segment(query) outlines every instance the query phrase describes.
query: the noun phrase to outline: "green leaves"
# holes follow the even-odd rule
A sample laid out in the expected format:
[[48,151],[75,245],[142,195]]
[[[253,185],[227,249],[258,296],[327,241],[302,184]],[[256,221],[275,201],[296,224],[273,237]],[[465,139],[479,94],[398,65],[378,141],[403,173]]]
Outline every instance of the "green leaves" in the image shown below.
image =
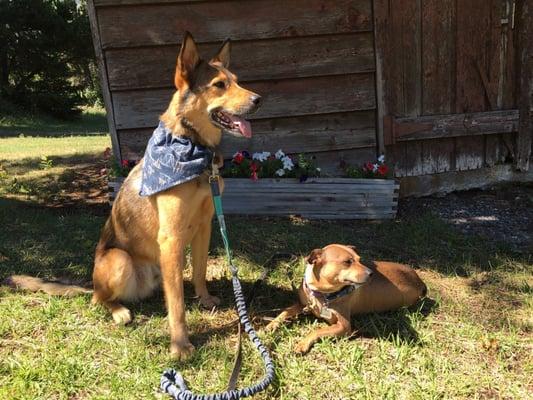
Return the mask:
[[84,7],[78,7],[75,0],[17,0],[0,2],[0,96],[31,111],[43,111],[54,116],[64,118],[78,114],[78,106],[83,104],[87,87],[97,87],[96,69],[91,67],[94,62],[94,55],[89,26],[88,16]]

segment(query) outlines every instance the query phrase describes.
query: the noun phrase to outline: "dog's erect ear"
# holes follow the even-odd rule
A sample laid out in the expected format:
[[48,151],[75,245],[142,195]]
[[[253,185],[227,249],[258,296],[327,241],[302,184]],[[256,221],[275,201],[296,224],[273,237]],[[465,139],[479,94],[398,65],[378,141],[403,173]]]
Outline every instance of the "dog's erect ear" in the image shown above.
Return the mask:
[[320,264],[321,264],[321,258],[323,251],[322,249],[315,249],[310,252],[306,259],[306,263],[315,265]]
[[184,82],[191,86],[192,78],[195,69],[200,62],[200,58],[196,44],[192,36],[189,32],[185,32],[177,62],[175,77],[175,85],[178,90],[183,86]]
[[215,63],[221,64],[224,68],[228,68],[230,63],[230,59],[231,45],[230,39],[226,39],[223,43],[217,54],[212,58],[211,63]]

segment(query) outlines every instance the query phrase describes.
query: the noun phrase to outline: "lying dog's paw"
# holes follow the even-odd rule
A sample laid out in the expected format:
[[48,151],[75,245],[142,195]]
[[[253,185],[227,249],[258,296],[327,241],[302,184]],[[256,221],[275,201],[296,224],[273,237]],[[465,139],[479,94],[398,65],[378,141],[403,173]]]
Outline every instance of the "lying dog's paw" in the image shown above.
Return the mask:
[[183,361],[187,359],[191,356],[194,351],[195,347],[188,341],[183,343],[172,343],[170,347],[170,355],[172,359],[176,360]]
[[208,294],[208,295],[201,296],[199,299],[201,306],[207,309],[212,309],[220,304],[220,300],[218,297],[214,296]]
[[303,340],[297,344],[294,349],[294,352],[298,355],[303,355],[307,353],[310,350],[311,346],[312,345],[305,340]]
[[122,307],[118,309],[113,311],[112,314],[113,319],[117,325],[125,325],[131,322],[132,318],[130,310],[125,307]]
[[279,328],[280,323],[278,321],[274,320],[264,327],[264,331],[268,333],[271,333],[275,331]]

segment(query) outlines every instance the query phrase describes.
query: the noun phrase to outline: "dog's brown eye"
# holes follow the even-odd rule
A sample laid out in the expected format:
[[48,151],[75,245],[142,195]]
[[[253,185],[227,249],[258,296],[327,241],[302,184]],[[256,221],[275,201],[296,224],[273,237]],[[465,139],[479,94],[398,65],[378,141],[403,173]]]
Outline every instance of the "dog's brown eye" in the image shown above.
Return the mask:
[[213,82],[213,86],[214,86],[220,89],[225,89],[226,87],[226,85],[224,81],[218,81],[214,83]]
[[353,262],[353,260],[351,259],[347,259],[349,260],[345,260],[344,263],[346,266],[351,266]]

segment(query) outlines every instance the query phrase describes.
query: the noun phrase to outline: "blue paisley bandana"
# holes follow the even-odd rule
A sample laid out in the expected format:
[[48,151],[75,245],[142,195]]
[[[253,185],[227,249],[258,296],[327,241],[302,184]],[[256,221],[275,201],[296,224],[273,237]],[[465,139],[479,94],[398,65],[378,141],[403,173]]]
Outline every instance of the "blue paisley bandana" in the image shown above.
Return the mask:
[[168,189],[172,187],[189,181],[201,175],[210,166],[213,156],[213,152],[209,149],[201,145],[195,144],[188,137],[180,136],[175,136],[160,122],[158,127],[154,131],[145,151],[142,169],[142,180],[140,194],[142,196],[149,196]]

